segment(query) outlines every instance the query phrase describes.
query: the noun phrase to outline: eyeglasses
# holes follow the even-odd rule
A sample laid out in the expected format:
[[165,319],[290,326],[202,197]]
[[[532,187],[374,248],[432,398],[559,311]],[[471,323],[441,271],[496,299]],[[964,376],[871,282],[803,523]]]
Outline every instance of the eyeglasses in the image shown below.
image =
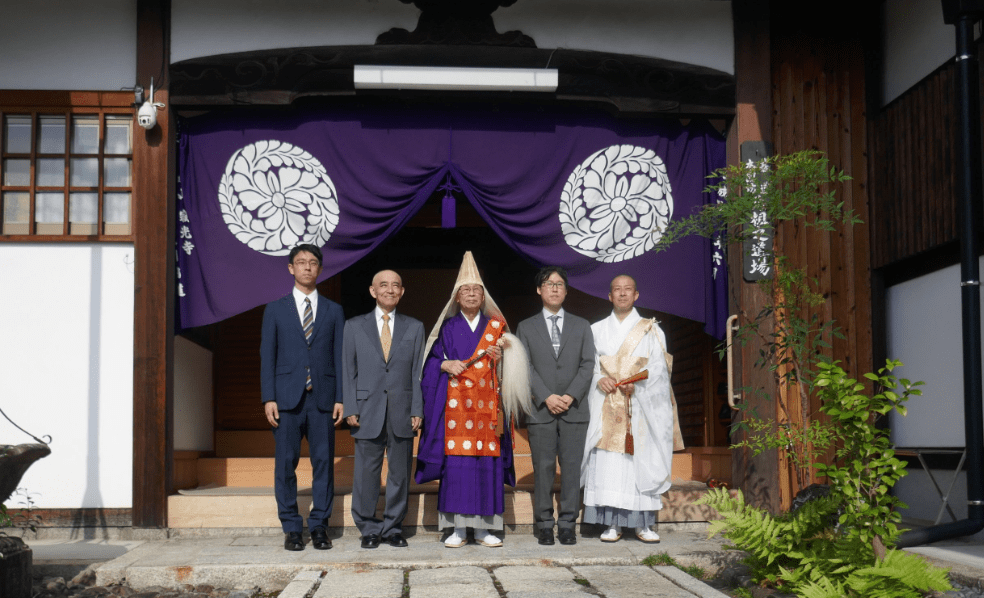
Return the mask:
[[484,292],[481,286],[476,285],[474,286],[462,286],[459,290],[459,294],[463,295],[476,294],[480,294]]
[[320,262],[316,260],[295,260],[292,264],[296,267],[304,267],[309,265],[314,268],[320,267]]
[[565,288],[565,282],[559,282],[547,281],[542,284],[544,288],[560,290]]

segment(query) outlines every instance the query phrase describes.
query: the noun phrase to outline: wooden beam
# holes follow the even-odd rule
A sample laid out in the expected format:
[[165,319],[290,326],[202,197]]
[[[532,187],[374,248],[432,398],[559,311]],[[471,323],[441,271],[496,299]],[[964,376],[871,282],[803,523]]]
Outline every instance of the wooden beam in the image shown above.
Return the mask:
[[[133,496],[132,523],[134,527],[162,528],[166,526],[166,499],[172,485],[173,424],[172,419],[173,316],[174,310],[174,162],[174,135],[169,108],[157,112],[158,125],[149,131],[135,126],[133,166],[133,225],[135,252],[134,300],[133,459]],[[154,101],[168,104],[167,77],[169,57],[170,0],[137,0],[137,65],[136,82],[149,90],[151,77],[156,85]]]
[[[738,163],[740,145],[747,141],[772,141],[772,128],[770,2],[758,0],[736,0],[732,3],[735,39],[735,65],[737,113],[728,136],[728,163]],[[746,449],[734,450],[732,462],[732,479],[744,493],[747,502],[777,513],[781,503],[778,481],[780,470],[776,450],[754,456]],[[735,386],[767,389],[768,398],[745,392],[743,413],[756,411],[762,418],[774,414],[779,391],[768,369],[754,367],[761,345],[756,339],[740,349],[740,363],[736,369],[741,375]],[[759,314],[766,299],[757,284],[744,282],[742,275],[742,257],[739,251],[730,251],[729,256],[730,313]],[[732,434],[732,443],[743,440],[743,431]]]

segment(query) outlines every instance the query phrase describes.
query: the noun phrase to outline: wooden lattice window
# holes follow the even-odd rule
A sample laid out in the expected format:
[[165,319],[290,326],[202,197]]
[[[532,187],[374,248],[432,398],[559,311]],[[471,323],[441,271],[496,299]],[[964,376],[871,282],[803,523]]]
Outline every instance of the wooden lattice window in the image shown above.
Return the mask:
[[0,107],[0,231],[0,238],[8,240],[51,240],[55,237],[65,240],[127,240],[131,238],[133,195],[133,109],[87,110],[83,108],[19,110]]

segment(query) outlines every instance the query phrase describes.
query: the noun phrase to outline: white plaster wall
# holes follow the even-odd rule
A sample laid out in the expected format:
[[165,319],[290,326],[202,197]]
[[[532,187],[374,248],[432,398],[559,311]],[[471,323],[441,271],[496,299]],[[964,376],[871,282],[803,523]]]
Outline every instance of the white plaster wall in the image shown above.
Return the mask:
[[[129,508],[132,502],[133,266],[133,246],[126,244],[6,244],[0,246],[0,405],[13,421],[36,436],[50,435],[52,454],[33,465],[19,484],[31,492],[36,506],[46,508]],[[0,444],[19,444],[33,441],[0,417]]]
[[590,50],[661,58],[710,67],[730,74],[734,73],[734,46],[731,2],[699,0],[610,0],[601,3],[596,0],[523,0],[509,7],[499,9],[493,14],[498,32],[519,29],[534,39],[539,47]]
[[953,26],[944,24],[940,0],[885,0],[882,6],[885,35],[883,42],[884,69],[883,90],[883,105],[888,104],[955,55],[955,34]]
[[924,381],[922,397],[914,397],[907,403],[908,413],[906,418],[892,414],[892,441],[900,447],[963,447],[964,437],[960,279],[959,266],[955,265],[925,276],[888,288],[886,302],[888,328],[887,357],[902,361],[905,365],[895,371],[901,377]]
[[[734,71],[731,3],[726,1],[692,0],[524,0],[510,7],[499,9],[492,15],[498,31],[520,30],[533,37],[539,48],[567,48],[652,56],[707,66],[729,73]],[[394,27],[415,30],[419,12],[414,6],[393,0],[284,0],[274,3],[263,0],[174,0],[172,7],[172,62],[203,56],[264,49],[328,45],[372,45],[378,35]]]
[[378,35],[394,27],[411,30],[415,28],[420,11],[412,5],[393,0],[280,0],[274,3],[267,0],[172,0],[172,63],[202,56],[267,49],[330,45],[372,45]]
[[[955,265],[922,277],[888,288],[886,302],[888,329],[887,349],[888,357],[902,361],[905,365],[894,371],[898,376],[925,382],[922,396],[911,398],[907,404],[908,416],[891,415],[892,442],[901,447],[963,447],[965,443],[963,403],[963,374],[961,322],[960,267]],[[934,521],[941,504],[941,500],[926,472],[913,460],[907,475],[898,482],[893,493],[909,507],[902,510],[903,517]],[[949,503],[958,519],[967,518],[966,472],[960,472],[950,495]],[[932,470],[944,493],[954,478],[954,470]],[[953,521],[947,511],[940,522],[945,523]],[[984,540],[984,531],[971,537],[977,541]]]
[[[129,0],[36,0],[32,2],[20,0],[3,2],[0,16],[0,89],[63,90],[98,90],[111,91],[135,85],[136,61],[136,2]],[[140,82],[146,87],[149,82]]]
[[180,336],[174,338],[174,359],[173,378],[174,450],[209,451],[214,449],[213,424],[213,387],[212,352]]

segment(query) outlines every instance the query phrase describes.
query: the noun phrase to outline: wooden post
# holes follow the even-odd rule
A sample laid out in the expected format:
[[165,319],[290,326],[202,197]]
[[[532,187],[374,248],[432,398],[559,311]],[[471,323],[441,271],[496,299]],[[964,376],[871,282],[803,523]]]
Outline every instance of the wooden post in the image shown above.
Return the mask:
[[133,228],[135,251],[134,306],[133,453],[133,527],[166,527],[166,502],[172,483],[173,426],[172,417],[172,395],[174,284],[174,195],[172,186],[174,165],[174,136],[171,124],[168,91],[170,0],[137,0],[137,65],[136,82],[148,90],[153,76],[155,88],[154,102],[163,102],[167,107],[157,112],[157,126],[149,130],[135,126],[133,138]]
[[[740,159],[739,148],[746,141],[771,141],[772,124],[770,2],[758,0],[736,0],[732,3],[735,38],[735,66],[737,114],[728,136],[728,163],[735,164]],[[753,456],[746,450],[736,450],[732,460],[732,480],[744,493],[747,502],[777,514],[781,503],[779,479],[780,471],[776,450]],[[762,344],[754,340],[741,349],[738,386],[766,389],[771,397],[767,398],[744,392],[745,408],[757,411],[760,417],[772,417],[779,391],[770,372],[766,369],[754,367]],[[732,313],[758,314],[765,302],[765,297],[757,284],[744,282],[742,275],[742,255],[732,250],[729,254],[730,306]],[[732,442],[741,442],[743,433],[732,434]]]

